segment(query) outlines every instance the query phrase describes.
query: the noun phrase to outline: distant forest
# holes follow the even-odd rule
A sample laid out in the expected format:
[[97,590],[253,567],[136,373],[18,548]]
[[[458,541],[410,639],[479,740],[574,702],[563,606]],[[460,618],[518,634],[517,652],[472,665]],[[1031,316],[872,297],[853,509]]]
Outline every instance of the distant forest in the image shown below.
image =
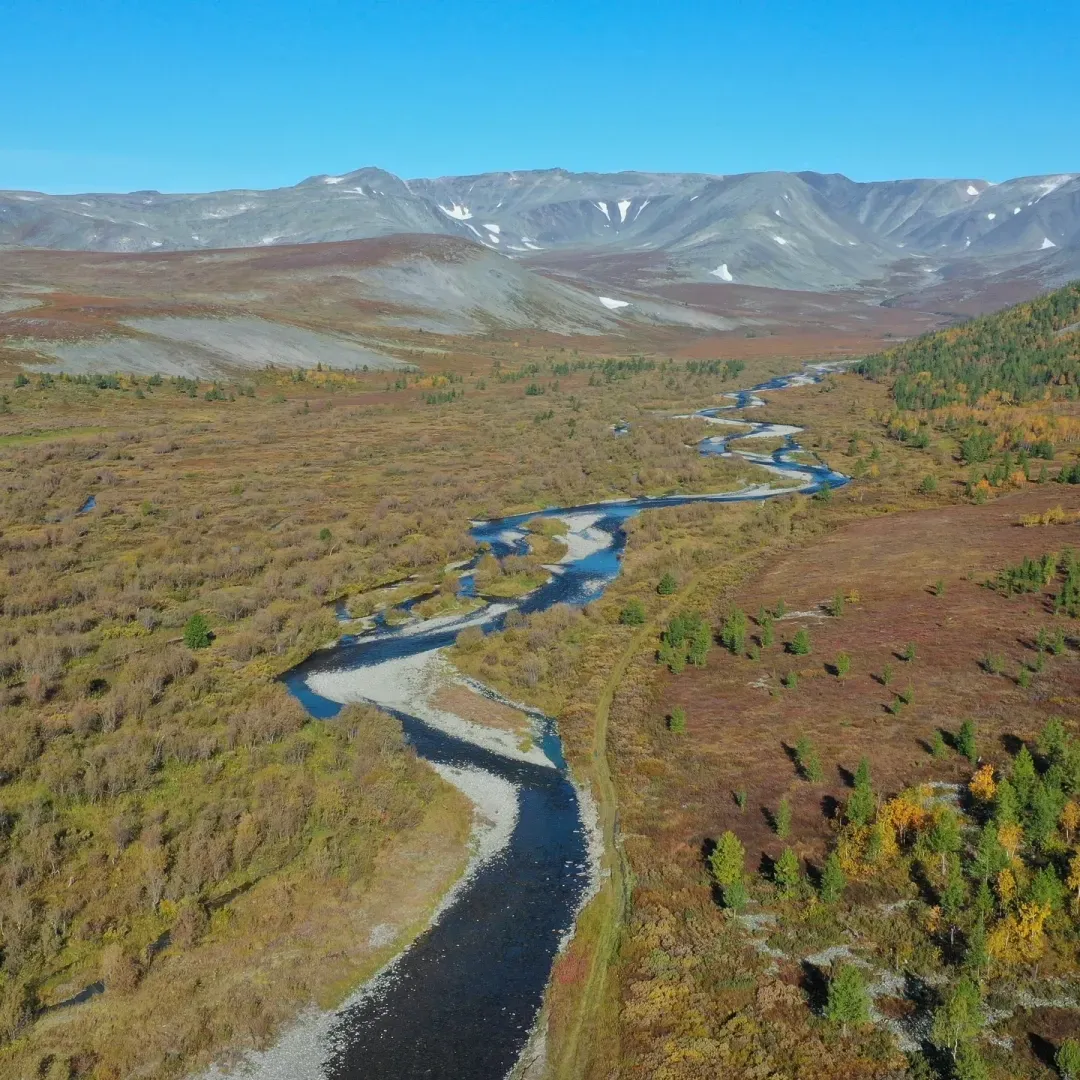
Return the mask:
[[855,370],[874,379],[895,374],[894,397],[900,409],[934,409],[957,404],[973,405],[989,392],[998,391],[1017,402],[1038,400],[1049,390],[1056,396],[1075,398],[1080,395],[1080,280],[1034,301],[915,339],[888,351],[865,357]]

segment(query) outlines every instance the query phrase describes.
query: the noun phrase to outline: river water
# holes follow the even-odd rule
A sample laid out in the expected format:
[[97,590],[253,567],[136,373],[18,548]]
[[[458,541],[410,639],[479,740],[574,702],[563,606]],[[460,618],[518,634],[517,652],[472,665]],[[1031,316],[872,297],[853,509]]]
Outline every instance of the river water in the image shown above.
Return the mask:
[[[538,744],[524,751],[511,739],[461,721],[425,703],[424,690],[439,653],[468,624],[499,630],[511,608],[530,614],[560,603],[580,605],[596,598],[618,573],[626,539],[624,521],[642,511],[700,501],[723,502],[758,500],[844,484],[847,478],[824,465],[797,462],[794,428],[753,423],[751,432],[723,435],[728,413],[764,404],[757,393],[818,380],[828,368],[823,366],[732,394],[733,405],[694,413],[716,425],[717,433],[699,443],[702,454],[735,453],[780,475],[791,487],[763,485],[715,495],[676,495],[596,503],[473,523],[472,536],[499,557],[526,550],[526,521],[539,516],[556,517],[568,523],[568,553],[547,584],[516,602],[493,602],[472,615],[375,629],[316,654],[286,676],[286,684],[314,717],[331,717],[347,701],[369,701],[397,714],[415,751],[468,792],[489,797],[484,811],[496,821],[460,886],[434,922],[384,973],[299,1040],[297,1036],[251,1061],[253,1072],[265,1078],[323,1076],[331,1080],[502,1080],[519,1060],[541,1006],[553,961],[595,879],[586,804],[569,778],[553,721],[541,719]],[[766,435],[781,435],[786,444],[769,455],[730,445]],[[466,566],[462,592],[471,596],[474,584]]]

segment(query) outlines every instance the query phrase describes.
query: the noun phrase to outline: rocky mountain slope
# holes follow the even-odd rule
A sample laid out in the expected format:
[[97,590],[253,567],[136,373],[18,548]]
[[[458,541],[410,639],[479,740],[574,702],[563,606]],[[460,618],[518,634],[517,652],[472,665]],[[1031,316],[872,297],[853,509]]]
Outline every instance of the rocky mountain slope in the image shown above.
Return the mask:
[[[1019,277],[1040,287],[1060,283],[1080,273],[1080,174],[1020,178],[993,185],[979,179],[855,182],[839,175],[776,172],[723,176],[643,173],[575,174],[558,169],[406,181],[380,169],[366,168],[340,176],[315,176],[289,188],[188,194],[135,193],[57,196],[31,192],[0,192],[0,247],[137,252],[268,246],[372,238],[404,233],[440,234],[469,240],[526,264],[576,277],[588,262],[590,276],[603,282],[617,265],[625,285],[647,287],[662,282],[720,282],[817,291],[860,288],[882,299],[937,289],[951,281]],[[636,270],[626,277],[628,258]]]

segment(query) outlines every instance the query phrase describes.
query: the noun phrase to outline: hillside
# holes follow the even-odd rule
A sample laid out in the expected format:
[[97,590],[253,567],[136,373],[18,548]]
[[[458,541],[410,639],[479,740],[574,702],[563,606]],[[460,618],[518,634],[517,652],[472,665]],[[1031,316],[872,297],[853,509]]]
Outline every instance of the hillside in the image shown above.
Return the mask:
[[0,280],[0,348],[11,362],[44,371],[154,373],[212,379],[274,365],[287,368],[388,369],[417,364],[433,349],[451,347],[463,338],[549,334],[590,346],[613,338],[651,344],[672,354],[682,348],[698,349],[697,359],[758,347],[780,356],[797,348],[854,355],[879,346],[886,337],[906,337],[942,323],[943,319],[904,309],[890,309],[846,295],[826,297],[718,283],[646,292],[577,277],[551,274],[504,257],[472,239],[438,235],[401,235],[371,239],[226,250],[131,253],[24,250],[3,253],[4,280]]
[[989,391],[997,391],[1017,402],[1031,401],[1050,390],[1053,396],[1075,398],[1080,369],[1080,281],[1028,303],[1019,305],[999,313],[977,318],[961,326],[925,335],[892,349],[866,358],[857,369],[874,378],[895,374],[894,396],[901,409],[933,409],[956,403],[974,404]]

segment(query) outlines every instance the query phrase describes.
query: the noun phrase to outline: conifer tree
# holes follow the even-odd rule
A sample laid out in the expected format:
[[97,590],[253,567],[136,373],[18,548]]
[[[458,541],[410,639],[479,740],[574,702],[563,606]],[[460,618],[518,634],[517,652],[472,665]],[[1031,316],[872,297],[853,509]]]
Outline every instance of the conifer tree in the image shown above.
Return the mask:
[[1032,755],[1025,743],[1021,748],[1013,761],[1010,780],[1022,807],[1029,807],[1037,778],[1037,773]]
[[190,649],[200,649],[208,647],[211,641],[209,626],[204,616],[196,611],[188,620],[184,627],[183,638],[185,645]]
[[1004,779],[998,783],[995,793],[994,804],[994,822],[999,826],[1016,823],[1019,819],[1019,800],[1014,787],[1010,780]]
[[774,816],[774,826],[776,834],[782,839],[786,838],[790,834],[792,814],[790,803],[786,795],[780,802]]
[[746,614],[740,609],[735,608],[728,614],[721,632],[721,642],[734,654],[738,655],[744,651],[749,625]]
[[847,884],[847,879],[841,866],[839,857],[834,850],[827,858],[822,871],[819,889],[820,896],[823,902],[830,904],[837,902],[840,898]]
[[869,763],[864,757],[860,762],[855,775],[854,789],[848,801],[846,809],[846,816],[851,823],[861,827],[869,824],[873,816],[875,805],[875,800],[871,785]]
[[797,894],[801,883],[801,875],[798,857],[790,847],[786,847],[774,865],[774,880],[782,897],[789,898]]
[[956,1054],[954,1070],[956,1080],[991,1080],[991,1075],[988,1067],[977,1049],[973,1043],[968,1042],[959,1047]]
[[735,834],[729,830],[722,835],[710,857],[710,868],[714,878],[721,889],[726,906],[736,910],[745,905],[746,898],[745,886],[743,880],[745,864],[745,849]]
[[976,731],[974,722],[966,718],[962,723],[956,738],[956,745],[959,752],[971,762],[975,763],[978,757]]
[[940,894],[940,905],[942,913],[949,925],[950,945],[954,942],[955,931],[958,919],[962,913],[967,900],[967,888],[963,875],[959,858],[954,854],[950,854],[948,861],[948,869],[946,883]]
[[940,856],[942,877],[946,875],[948,854],[958,851],[962,843],[959,820],[955,812],[946,806],[936,816],[932,826],[926,835],[926,844],[930,851]]
[[863,976],[859,969],[852,964],[843,964],[829,982],[825,1016],[830,1020],[841,1025],[842,1034],[846,1036],[849,1025],[859,1026],[869,1022],[870,999]]

